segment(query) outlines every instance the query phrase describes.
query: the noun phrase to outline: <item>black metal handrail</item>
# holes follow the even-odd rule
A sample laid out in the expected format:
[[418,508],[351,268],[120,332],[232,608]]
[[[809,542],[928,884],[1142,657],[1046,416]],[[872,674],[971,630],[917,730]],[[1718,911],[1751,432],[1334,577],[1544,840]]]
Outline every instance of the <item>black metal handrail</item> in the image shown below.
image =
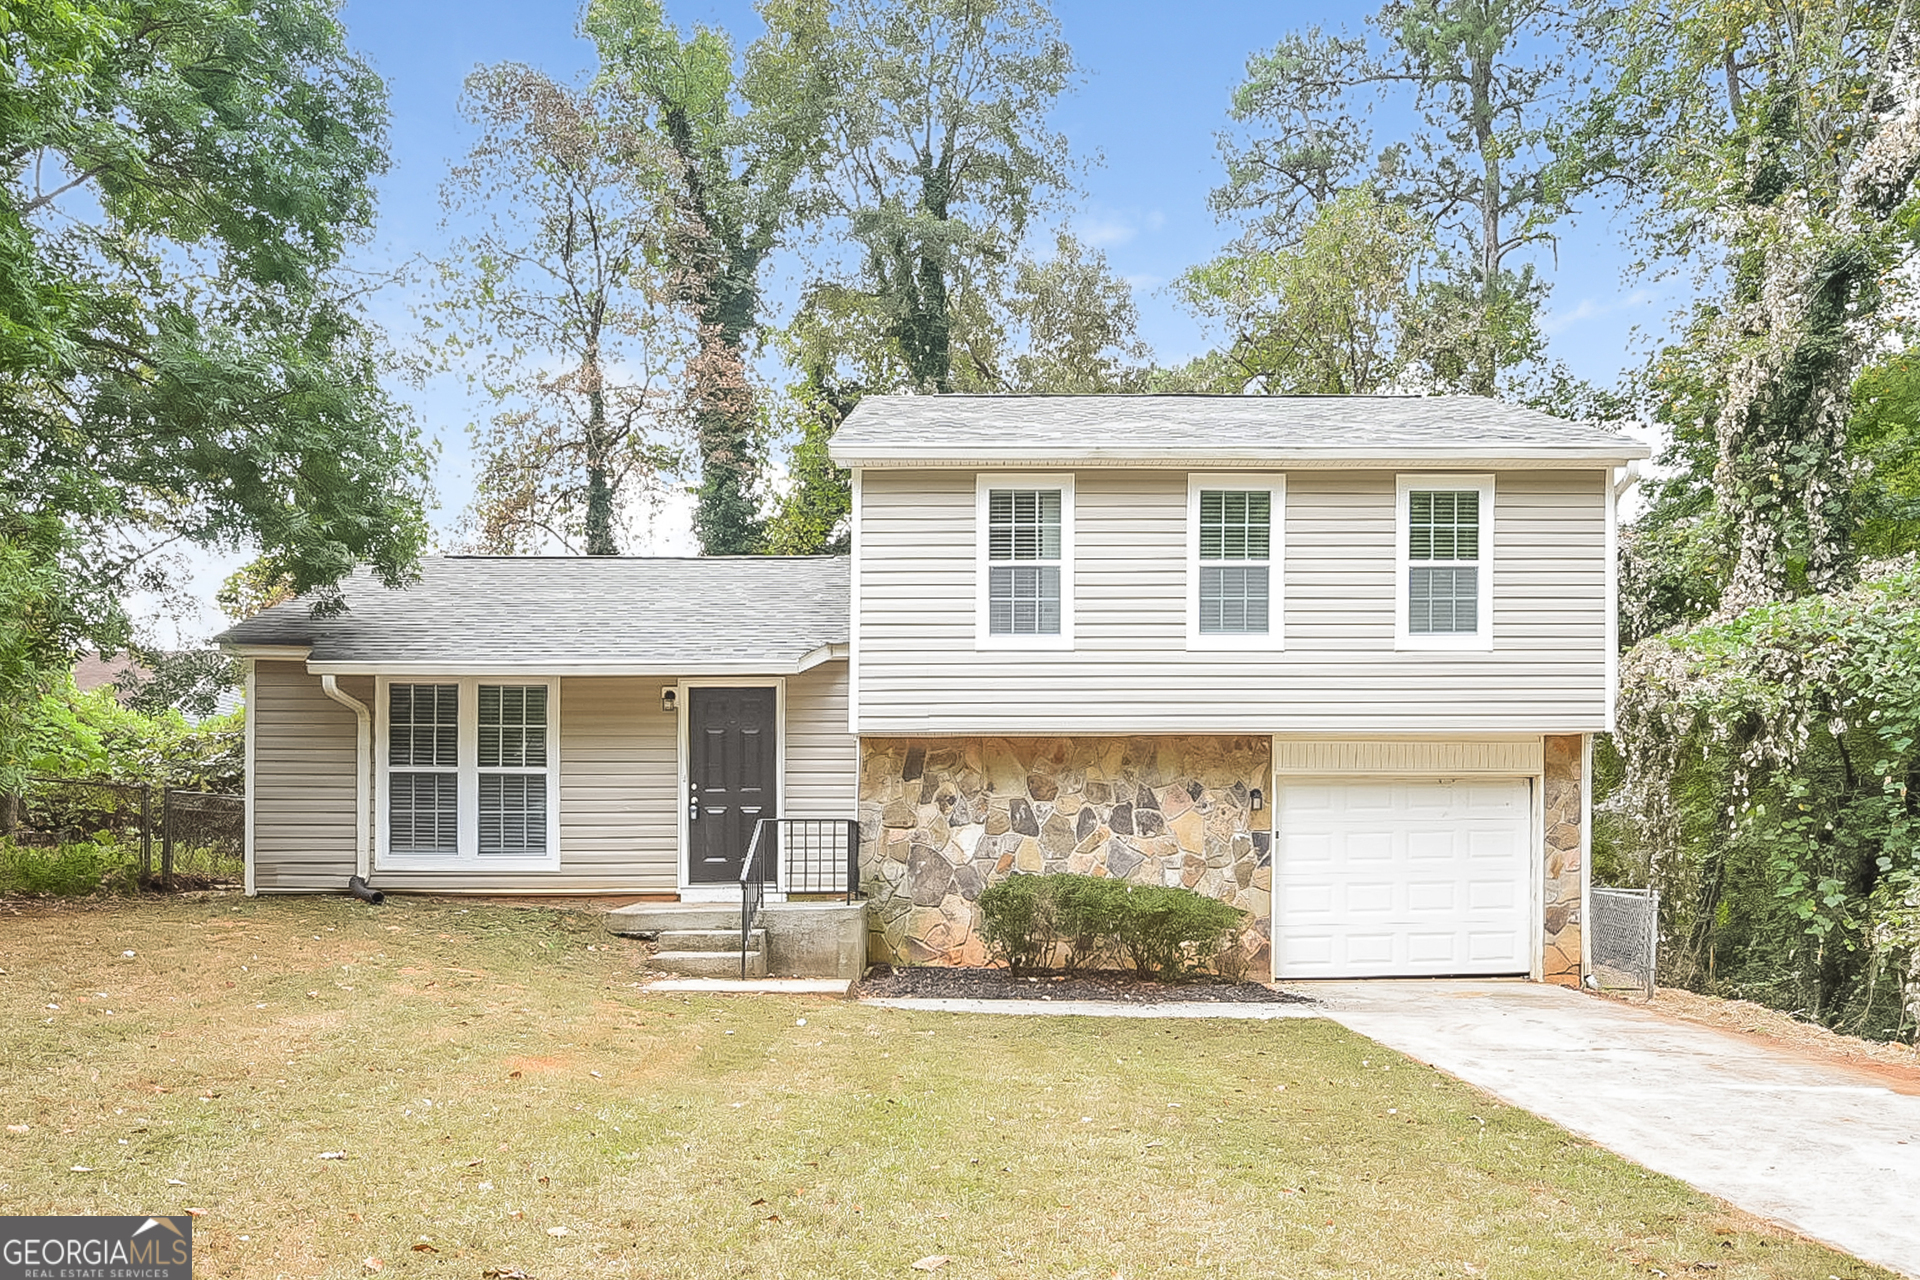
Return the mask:
[[848,904],[860,897],[858,864],[860,844],[859,823],[853,819],[772,818],[757,819],[740,875],[742,895],[741,926],[742,977],[746,972],[746,957],[754,922],[764,905],[766,886],[783,883],[788,894],[841,895]]

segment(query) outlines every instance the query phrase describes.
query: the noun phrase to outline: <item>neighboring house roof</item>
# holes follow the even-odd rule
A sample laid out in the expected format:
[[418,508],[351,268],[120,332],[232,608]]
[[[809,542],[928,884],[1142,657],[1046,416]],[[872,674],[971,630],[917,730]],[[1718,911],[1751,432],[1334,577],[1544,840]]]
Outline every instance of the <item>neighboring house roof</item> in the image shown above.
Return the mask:
[[72,677],[76,691],[84,694],[107,685],[115,686],[117,700],[124,703],[129,696],[128,687],[151,678],[153,672],[134,661],[130,654],[121,651],[111,655],[92,653],[82,654],[74,663]]
[[915,467],[996,464],[1087,467],[1133,465],[1231,465],[1255,462],[1334,466],[1446,463],[1615,464],[1650,456],[1649,447],[1618,432],[1478,396],[1245,396],[1123,395],[1093,396],[889,395],[864,398],[833,435],[830,455],[847,467]]
[[709,557],[705,558],[444,556],[423,560],[421,580],[404,590],[385,589],[362,570],[341,586],[348,612],[313,618],[305,598],[279,604],[219,635],[221,645],[257,655],[305,649],[310,670],[342,674],[361,672],[480,674],[514,672],[636,674],[779,674],[806,669],[849,641],[849,561],[844,557]]

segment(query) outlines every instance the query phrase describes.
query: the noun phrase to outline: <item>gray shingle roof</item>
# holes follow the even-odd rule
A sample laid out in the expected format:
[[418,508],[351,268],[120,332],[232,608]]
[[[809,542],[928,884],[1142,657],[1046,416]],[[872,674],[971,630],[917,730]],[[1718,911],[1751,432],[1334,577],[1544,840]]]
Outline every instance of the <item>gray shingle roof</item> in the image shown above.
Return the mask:
[[1140,395],[1082,396],[890,395],[865,398],[836,432],[830,449],[835,462],[851,466],[959,466],[992,463],[1087,466],[1165,463],[1189,464],[1267,462],[1332,465],[1405,461],[1509,461],[1615,463],[1648,456],[1648,447],[1618,432],[1481,397],[1347,396],[1293,397]]
[[342,585],[349,612],[316,620],[303,600],[278,605],[218,636],[224,645],[311,646],[310,664],[317,669],[369,669],[375,666],[442,666],[448,673],[593,667],[664,673],[785,671],[821,647],[849,641],[849,561],[844,557],[718,557],[706,558],[449,556],[426,559],[420,582],[404,590],[386,590],[363,571]]

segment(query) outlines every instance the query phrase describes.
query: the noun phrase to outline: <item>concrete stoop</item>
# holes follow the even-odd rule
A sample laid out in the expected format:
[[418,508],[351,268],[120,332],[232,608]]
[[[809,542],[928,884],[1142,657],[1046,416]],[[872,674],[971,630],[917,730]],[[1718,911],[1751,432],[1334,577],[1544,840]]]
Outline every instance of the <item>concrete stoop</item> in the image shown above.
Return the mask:
[[[780,977],[858,979],[865,971],[867,932],[865,903],[781,902],[763,906],[746,952],[746,978]],[[606,926],[611,933],[652,941],[658,948],[650,962],[652,968],[693,978],[741,978],[740,909],[706,904],[639,903],[607,913]]]

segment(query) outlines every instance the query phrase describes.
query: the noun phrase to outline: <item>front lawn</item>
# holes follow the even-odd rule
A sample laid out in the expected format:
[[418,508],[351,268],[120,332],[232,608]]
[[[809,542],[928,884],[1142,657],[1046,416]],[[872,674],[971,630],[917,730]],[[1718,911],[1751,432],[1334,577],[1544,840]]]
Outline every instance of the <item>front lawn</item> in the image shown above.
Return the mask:
[[374,909],[346,899],[216,899],[0,909],[0,1210],[15,1213],[199,1212],[196,1276],[481,1276],[490,1268],[537,1277],[910,1277],[914,1261],[945,1254],[941,1280],[977,1277],[1680,1277],[1864,1277],[1890,1274],[1769,1228],[1328,1023],[1015,1018],[908,1013],[828,1000],[666,997],[638,991],[637,945],[608,937],[585,913],[399,899]]

